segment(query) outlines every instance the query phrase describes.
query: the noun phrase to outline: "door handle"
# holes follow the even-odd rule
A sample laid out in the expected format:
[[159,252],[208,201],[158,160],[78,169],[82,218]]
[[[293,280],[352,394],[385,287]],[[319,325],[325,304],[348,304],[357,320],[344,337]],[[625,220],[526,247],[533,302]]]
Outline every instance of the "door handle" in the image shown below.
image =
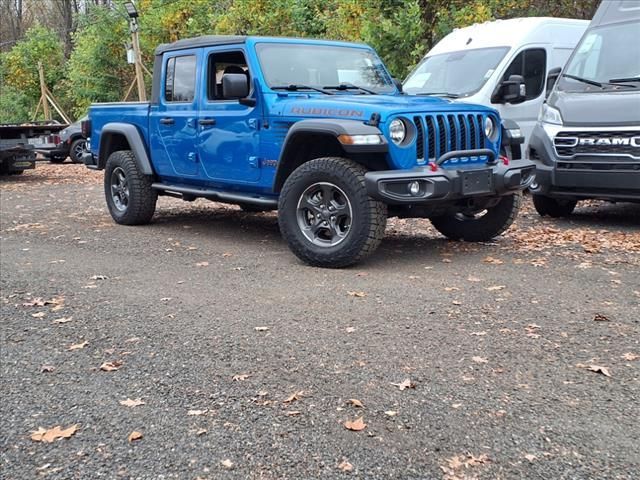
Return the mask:
[[204,126],[208,126],[215,125],[216,121],[215,119],[200,119],[199,122],[200,125]]
[[167,125],[173,125],[175,122],[173,118],[169,118],[169,117],[167,118],[162,118],[158,121],[162,124]]

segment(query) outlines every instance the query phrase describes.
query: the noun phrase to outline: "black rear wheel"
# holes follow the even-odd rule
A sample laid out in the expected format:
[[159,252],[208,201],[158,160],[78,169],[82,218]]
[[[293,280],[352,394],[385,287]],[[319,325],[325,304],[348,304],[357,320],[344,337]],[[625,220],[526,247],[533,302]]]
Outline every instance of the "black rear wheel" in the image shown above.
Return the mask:
[[130,150],[113,152],[107,160],[105,171],[104,184],[105,194],[108,208],[112,217],[117,223],[127,225],[136,225],[148,223],[151,219],[155,211],[157,199],[157,193],[152,187],[152,178],[139,172],[134,155]]
[[297,168],[286,181],[280,196],[278,210],[278,218],[281,232],[293,252],[302,260],[311,265],[330,268],[339,268],[353,264],[363,259],[375,251],[384,235],[387,215],[386,205],[369,197],[366,191],[364,180],[365,168],[349,159],[330,157],[314,159]]
[[542,216],[549,216],[555,218],[567,217],[572,214],[577,204],[577,200],[565,199],[558,199],[542,195],[534,194],[532,196],[535,209]]

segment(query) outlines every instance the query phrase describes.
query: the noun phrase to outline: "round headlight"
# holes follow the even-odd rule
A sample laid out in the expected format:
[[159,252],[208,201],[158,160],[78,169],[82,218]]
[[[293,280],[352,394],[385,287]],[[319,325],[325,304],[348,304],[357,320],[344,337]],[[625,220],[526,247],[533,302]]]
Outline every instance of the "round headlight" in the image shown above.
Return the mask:
[[391,140],[396,144],[400,144],[405,140],[406,136],[406,127],[403,121],[399,119],[395,119],[391,121],[389,127],[389,131]]
[[498,130],[495,123],[494,119],[488,116],[485,118],[484,129],[485,135],[490,141],[495,142],[498,136]]

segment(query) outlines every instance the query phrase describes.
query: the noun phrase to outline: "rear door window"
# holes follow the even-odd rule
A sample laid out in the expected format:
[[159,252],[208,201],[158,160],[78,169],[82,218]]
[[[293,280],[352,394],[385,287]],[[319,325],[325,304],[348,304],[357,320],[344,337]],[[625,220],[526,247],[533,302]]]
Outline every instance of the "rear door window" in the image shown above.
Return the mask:
[[195,96],[196,78],[196,55],[187,55],[185,56],[170,57],[167,61],[165,80],[165,100],[168,102],[192,102]]

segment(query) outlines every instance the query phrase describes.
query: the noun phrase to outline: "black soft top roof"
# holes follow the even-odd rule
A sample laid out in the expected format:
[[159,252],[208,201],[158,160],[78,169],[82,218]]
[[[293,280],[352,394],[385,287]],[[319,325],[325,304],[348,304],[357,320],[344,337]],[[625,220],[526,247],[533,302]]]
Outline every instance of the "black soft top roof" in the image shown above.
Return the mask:
[[245,42],[247,38],[246,36],[225,35],[207,35],[179,40],[175,42],[166,44],[161,44],[156,48],[155,53],[156,55],[160,55],[166,52],[201,47],[235,44]]

